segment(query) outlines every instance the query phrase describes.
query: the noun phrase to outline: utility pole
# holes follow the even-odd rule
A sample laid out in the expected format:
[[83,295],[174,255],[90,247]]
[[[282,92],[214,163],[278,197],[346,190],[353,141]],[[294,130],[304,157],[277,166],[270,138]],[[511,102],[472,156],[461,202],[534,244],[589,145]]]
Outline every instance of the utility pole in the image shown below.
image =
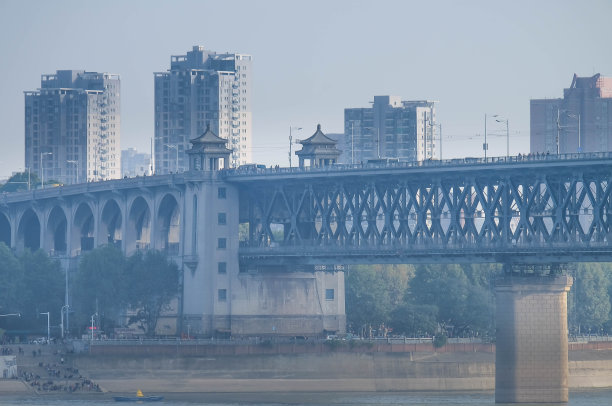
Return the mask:
[[292,145],[293,141],[292,134],[292,129],[294,129],[298,131],[302,129],[301,127],[296,127],[290,126],[289,141],[289,152],[288,156],[289,160],[289,167],[292,168]]
[[510,120],[506,119],[506,127],[507,145],[507,158],[509,158],[509,121]]
[[351,121],[351,163],[353,166],[355,162],[354,161],[354,121]]
[[440,122],[439,127],[439,133],[440,151],[440,159],[442,162],[443,158],[442,151],[443,153],[442,147],[443,143],[442,142],[442,126]]
[[556,145],[557,155],[561,154],[560,153],[560,128],[561,130],[560,123],[560,111],[558,107],[557,108],[557,121],[556,119],[557,127]]
[[483,146],[484,154],[485,162],[487,158],[487,151],[488,147],[487,142],[487,115],[485,112],[484,131],[484,142]]

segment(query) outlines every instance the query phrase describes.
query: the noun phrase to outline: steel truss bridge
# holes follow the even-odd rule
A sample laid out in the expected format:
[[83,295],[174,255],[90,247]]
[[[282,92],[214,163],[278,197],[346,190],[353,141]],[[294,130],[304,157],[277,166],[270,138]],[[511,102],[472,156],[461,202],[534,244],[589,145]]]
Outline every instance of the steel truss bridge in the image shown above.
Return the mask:
[[511,264],[555,264],[579,261],[612,261],[612,153],[596,153],[479,159],[472,158],[414,163],[394,163],[381,166],[356,165],[303,169],[294,168],[235,170],[227,172],[225,180],[240,187],[240,216],[242,234],[239,253],[241,264],[273,266],[300,265],[331,266],[335,264],[368,263],[459,263],[492,262]]

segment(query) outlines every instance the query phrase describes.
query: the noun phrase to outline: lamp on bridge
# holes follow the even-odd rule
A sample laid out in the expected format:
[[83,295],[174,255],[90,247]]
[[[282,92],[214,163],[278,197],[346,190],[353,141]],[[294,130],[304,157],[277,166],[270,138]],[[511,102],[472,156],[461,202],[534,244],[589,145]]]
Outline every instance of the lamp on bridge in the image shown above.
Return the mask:
[[41,186],[44,190],[44,184],[45,186],[44,179],[44,173],[43,160],[43,156],[48,155],[53,155],[53,153],[51,152],[41,152],[40,155],[40,162],[41,180]]
[[295,130],[299,131],[303,129],[300,127],[298,127],[290,126],[289,141],[289,166],[291,169],[292,165],[292,142],[293,144],[292,130]]

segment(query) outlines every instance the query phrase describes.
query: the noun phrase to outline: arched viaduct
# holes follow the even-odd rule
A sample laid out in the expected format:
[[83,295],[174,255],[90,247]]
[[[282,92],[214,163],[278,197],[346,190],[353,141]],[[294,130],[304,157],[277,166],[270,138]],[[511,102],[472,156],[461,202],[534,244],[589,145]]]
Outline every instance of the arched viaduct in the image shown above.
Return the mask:
[[[267,334],[308,335],[329,331],[344,332],[345,324],[343,267],[327,266],[364,262],[507,262],[510,270],[514,265],[543,264],[558,265],[571,261],[611,261],[612,255],[612,153],[558,156],[516,157],[384,165],[380,167],[333,167],[265,170],[256,167],[234,170],[189,171],[182,174],[120,180],[10,194],[0,196],[0,239],[16,250],[40,248],[62,259],[69,270],[83,253],[103,244],[116,244],[128,255],[139,249],[159,249],[167,252],[183,270],[183,290],[172,313],[167,315],[160,332],[168,334],[189,330],[196,334],[263,335]],[[530,279],[511,274],[497,283],[497,351],[496,400],[500,402],[567,402],[567,295],[572,279],[562,276]]]
[[[239,268],[239,195],[237,186],[227,182],[218,172],[191,172],[180,174],[115,180],[0,195],[0,240],[16,251],[42,249],[61,262],[69,277],[75,272],[80,256],[100,245],[113,244],[129,256],[138,250],[156,249],[165,252],[182,270],[182,292],[156,328],[159,334],[170,335],[190,331],[191,335],[207,336],[232,334],[236,336],[273,334],[290,335],[322,334],[326,331],[343,332],[345,327],[343,274],[339,272],[295,272],[285,273],[247,272]],[[330,288],[334,291],[333,300],[325,297]]]

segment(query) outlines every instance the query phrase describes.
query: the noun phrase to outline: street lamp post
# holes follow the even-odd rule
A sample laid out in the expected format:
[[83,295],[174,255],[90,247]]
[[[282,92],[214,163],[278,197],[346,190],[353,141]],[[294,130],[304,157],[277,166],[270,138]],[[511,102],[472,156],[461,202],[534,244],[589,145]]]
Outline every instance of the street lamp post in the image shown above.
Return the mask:
[[292,130],[294,130],[298,131],[303,129],[300,127],[298,127],[290,126],[289,141],[289,151],[288,155],[289,161],[289,167],[292,168],[292,145],[293,141],[292,134]]
[[91,341],[93,341],[94,333],[94,317],[98,317],[96,316],[99,314],[95,313],[92,315],[91,316]]
[[[442,146],[442,127],[441,123],[437,124],[429,118],[428,123],[432,130],[432,138],[433,140],[437,140],[439,141],[440,151],[440,155],[439,159],[442,160],[443,158],[442,151],[443,153]],[[439,129],[439,138],[435,138],[434,135],[434,130],[437,126]],[[433,150],[432,152],[432,157],[433,155]]]
[[171,148],[176,150],[176,173],[180,172],[179,171],[179,157],[178,144],[165,144],[167,148]]
[[485,112],[484,129],[484,142],[483,144],[484,156],[486,162],[487,156],[488,145],[487,142],[487,115]]
[[64,305],[61,309],[61,335],[62,339],[63,339],[65,335],[64,317],[64,313],[66,310],[66,321],[69,307],[68,305]]
[[509,157],[509,119],[505,118],[507,119],[502,118],[497,115],[492,116],[496,118],[496,122],[501,123],[505,123],[506,125],[506,129],[507,147],[507,157]]
[[75,183],[79,184],[79,179],[80,165],[79,160],[68,160],[65,162],[75,164],[76,168],[76,170]]
[[377,135],[375,141],[377,144],[377,158],[380,159],[380,132],[378,127],[363,127],[364,129],[371,130],[375,130]]
[[560,135],[561,129],[570,128],[571,127],[566,125],[564,126],[560,126],[560,113],[562,112],[567,117],[577,119],[578,144],[578,153],[582,153],[581,138],[581,122],[580,113],[575,114],[571,113],[567,110],[557,108],[557,118],[556,122],[557,126],[557,135],[556,140],[557,154],[561,153],[560,152]]
[[50,342],[50,312],[43,312],[39,313],[42,315],[46,315],[47,317],[47,344],[51,343]]
[[41,152],[40,155],[40,160],[41,178],[41,183],[43,190],[44,188],[44,173],[43,160],[43,156],[46,155],[52,155],[52,152]]
[[354,161],[354,121],[351,121],[351,163],[353,166],[355,162]]

